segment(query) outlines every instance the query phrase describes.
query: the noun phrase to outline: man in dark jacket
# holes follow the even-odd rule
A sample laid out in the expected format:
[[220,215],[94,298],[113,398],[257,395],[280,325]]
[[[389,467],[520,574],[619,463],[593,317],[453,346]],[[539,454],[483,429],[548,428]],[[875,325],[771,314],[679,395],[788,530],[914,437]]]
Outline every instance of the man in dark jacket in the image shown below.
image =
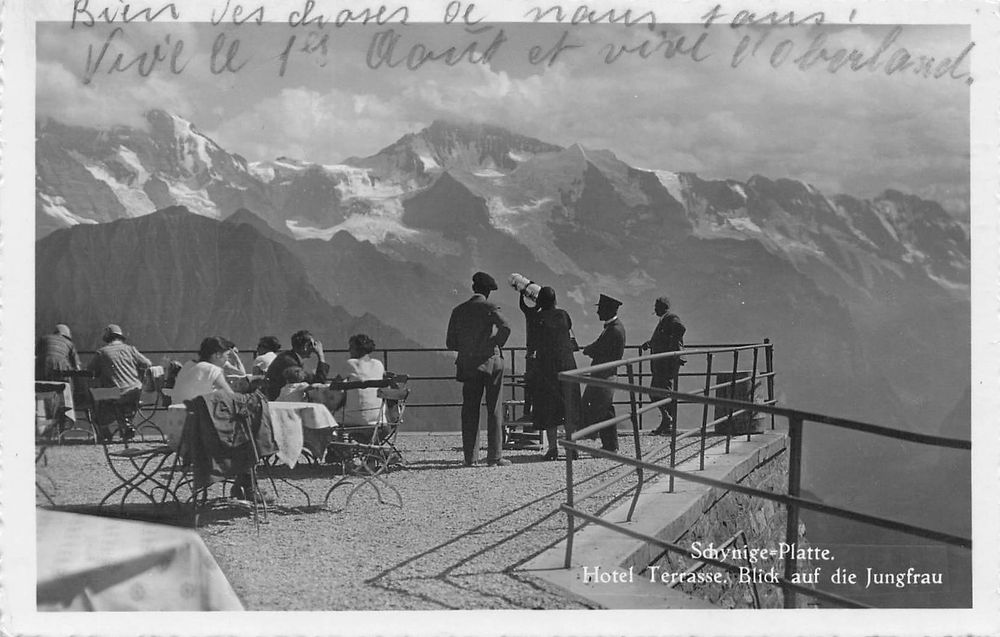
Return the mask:
[[[652,354],[679,351],[683,348],[683,339],[686,329],[677,315],[669,312],[670,304],[668,297],[662,296],[655,300],[654,312],[660,319],[650,339],[640,346],[640,352],[649,349]],[[651,372],[652,376],[650,386],[671,390],[675,390],[675,380],[683,360],[678,356],[651,361]],[[651,433],[655,435],[669,435],[673,429],[675,420],[676,404],[671,402],[668,406],[661,407],[661,422],[658,428]]]
[[501,350],[510,334],[510,328],[496,305],[488,301],[489,292],[497,289],[497,284],[489,274],[478,272],[473,276],[473,297],[453,309],[447,330],[446,343],[447,348],[458,353],[456,361],[456,380],[462,383],[463,402],[461,415],[464,461],[467,467],[477,463],[480,407],[485,391],[487,411],[488,466],[509,466],[510,461],[501,458],[503,427],[501,406],[499,399],[503,383],[504,363]]
[[[595,342],[582,349],[584,355],[591,357],[593,365],[619,360],[624,356],[626,334],[624,326],[618,318],[618,309],[623,302],[601,293],[597,307],[598,318],[604,322],[604,330]],[[582,398],[585,427],[614,417],[614,389],[595,385],[587,385]],[[603,450],[618,451],[617,426],[609,426],[599,431]],[[612,368],[592,374],[598,378],[612,378],[616,376],[616,369]]]
[[325,361],[322,343],[316,339],[307,330],[301,330],[292,335],[291,340],[292,350],[280,352],[269,365],[264,380],[264,392],[268,400],[276,400],[280,394],[281,389],[285,384],[285,375],[287,370],[303,368],[304,360],[314,354],[318,357],[315,373],[305,373],[306,382],[315,383],[322,383],[326,381],[329,370],[329,366]]

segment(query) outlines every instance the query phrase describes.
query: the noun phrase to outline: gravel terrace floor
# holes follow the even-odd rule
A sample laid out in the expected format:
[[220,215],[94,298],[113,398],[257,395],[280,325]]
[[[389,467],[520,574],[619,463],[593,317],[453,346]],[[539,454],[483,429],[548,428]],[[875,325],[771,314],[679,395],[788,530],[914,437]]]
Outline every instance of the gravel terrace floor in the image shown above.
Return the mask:
[[[518,566],[565,537],[566,519],[557,509],[564,499],[565,462],[543,462],[538,451],[509,451],[504,454],[514,463],[507,467],[463,467],[460,434],[415,434],[399,435],[398,445],[408,464],[386,476],[402,495],[403,508],[379,503],[373,492],[365,487],[344,507],[347,489],[337,489],[330,501],[332,511],[321,507],[326,491],[339,476],[331,465],[272,469],[274,477],[285,477],[311,495],[311,507],[299,493],[278,481],[278,508],[270,512],[269,522],[256,530],[248,509],[226,499],[202,516],[199,532],[248,610],[583,609],[589,605],[516,570]],[[39,481],[51,493],[59,509],[118,516],[117,504],[98,509],[97,504],[116,482],[98,445],[50,446],[47,466],[38,466]],[[580,492],[627,471],[607,460],[584,456],[573,466]],[[594,497],[589,509],[595,512],[621,502],[635,482],[632,476]],[[172,505],[155,513],[139,504],[126,504],[126,516],[190,525],[190,516],[166,519],[161,516],[178,514]],[[665,439],[644,436],[643,449],[661,446]],[[622,438],[622,448],[632,448],[628,438]],[[37,504],[48,505],[39,495]]]

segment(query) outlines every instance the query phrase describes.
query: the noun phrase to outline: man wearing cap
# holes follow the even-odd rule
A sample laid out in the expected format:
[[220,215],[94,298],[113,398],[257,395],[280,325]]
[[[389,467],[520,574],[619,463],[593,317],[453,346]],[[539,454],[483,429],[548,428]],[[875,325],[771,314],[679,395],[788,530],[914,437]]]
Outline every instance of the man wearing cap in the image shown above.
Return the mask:
[[[597,307],[598,318],[604,322],[603,331],[595,342],[582,349],[584,355],[591,357],[593,365],[619,360],[623,358],[626,338],[625,328],[618,318],[618,309],[623,302],[601,293]],[[614,389],[595,385],[587,385],[582,396],[584,426],[588,426],[614,417]],[[603,450],[618,451],[617,426],[609,426],[599,431]],[[616,376],[616,368],[611,368],[593,373],[592,377],[608,379]]]
[[36,367],[35,376],[36,380],[62,381],[65,377],[62,372],[80,370],[80,364],[77,352],[72,339],[70,328],[64,324],[57,324],[53,333],[42,336],[36,346]]
[[115,419],[123,420],[123,438],[131,437],[134,433],[129,422],[132,408],[137,405],[142,385],[142,374],[151,366],[151,362],[133,346],[127,343],[121,327],[115,324],[109,324],[105,329],[101,339],[107,344],[98,349],[87,368],[95,374],[95,386],[104,388],[117,387],[120,391],[120,399],[114,404],[115,409],[99,409],[100,403],[95,406],[95,414],[101,438],[105,440],[111,438],[106,426]]
[[[640,352],[649,349],[654,354],[665,352],[680,351],[683,347],[683,339],[686,329],[676,314],[669,312],[670,302],[668,297],[662,295],[654,302],[654,312],[660,319],[650,339],[640,346]],[[651,386],[670,390],[674,389],[674,381],[684,360],[678,356],[651,361]],[[673,429],[675,419],[671,412],[675,413],[676,405],[672,403],[661,408],[661,422],[658,428],[651,433],[655,435],[669,435]]]
[[503,423],[499,398],[503,382],[504,363],[501,350],[510,334],[510,328],[496,305],[488,301],[490,292],[497,289],[496,281],[488,273],[476,272],[472,280],[473,297],[453,309],[447,330],[446,345],[448,349],[457,352],[456,367],[456,380],[462,383],[463,402],[461,415],[464,462],[467,467],[477,463],[480,406],[485,392],[487,411],[487,437],[488,441],[487,464],[491,466],[509,466],[510,461],[501,458],[502,451]]

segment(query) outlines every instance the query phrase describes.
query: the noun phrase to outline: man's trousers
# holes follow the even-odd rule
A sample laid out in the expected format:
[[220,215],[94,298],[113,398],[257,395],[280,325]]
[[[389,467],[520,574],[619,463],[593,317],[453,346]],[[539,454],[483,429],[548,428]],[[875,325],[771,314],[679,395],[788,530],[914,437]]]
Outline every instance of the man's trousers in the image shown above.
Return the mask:
[[[587,426],[615,417],[615,410],[613,405],[614,389],[589,385],[584,390],[582,399],[583,407],[583,425]],[[602,448],[614,451],[618,451],[617,425],[606,427],[599,432]]]
[[493,365],[491,371],[475,371],[469,374],[462,383],[463,403],[461,412],[463,449],[465,463],[470,464],[478,461],[478,443],[480,408],[485,392],[487,411],[487,437],[488,443],[487,462],[495,462],[501,458],[503,433],[502,405],[499,400],[503,384],[503,364]]

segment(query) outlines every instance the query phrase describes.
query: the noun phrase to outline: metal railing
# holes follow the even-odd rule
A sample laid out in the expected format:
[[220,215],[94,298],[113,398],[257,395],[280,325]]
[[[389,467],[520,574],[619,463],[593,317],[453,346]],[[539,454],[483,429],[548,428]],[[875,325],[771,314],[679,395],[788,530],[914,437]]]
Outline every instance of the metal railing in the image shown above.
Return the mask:
[[[574,488],[573,453],[566,453],[566,502],[559,507],[566,513],[568,526],[564,566],[570,569],[577,518],[671,551],[734,573],[740,572],[737,566],[702,555],[695,558],[688,549],[582,511],[577,503],[634,474],[636,481],[626,521],[631,521],[648,472],[669,477],[668,491],[673,492],[675,478],[771,501],[784,506],[786,510],[785,542],[788,546],[798,543],[799,511],[805,509],[912,535],[971,550],[972,539],[899,521],[808,500],[801,497],[801,467],[804,422],[809,422],[944,448],[971,450],[971,441],[911,432],[815,413],[779,407],[775,404],[774,393],[773,347],[767,339],[759,344],[695,349],[636,357],[560,373],[568,399],[576,384],[595,385],[629,392],[630,413],[586,426],[559,440],[559,444],[570,450],[586,450],[589,454],[613,460],[635,470],[577,496]],[[723,423],[741,415],[752,417],[758,413],[770,416],[771,428],[775,429],[775,417],[788,419],[789,454],[787,494],[779,494],[676,469],[676,440],[700,434],[699,470],[703,470],[708,426]],[[644,461],[637,416],[640,410],[636,395],[649,395],[653,400],[641,409],[649,410],[667,404],[695,403],[703,406],[700,426],[680,434],[676,425],[670,441],[669,465]],[[677,356],[705,356],[704,388],[696,392],[682,392],[636,384],[634,369],[642,363]],[[783,590],[785,608],[795,608],[797,593],[848,607],[866,607],[864,603],[790,581],[797,570],[797,558],[793,551],[784,561],[784,574],[775,583]],[[631,421],[636,458],[582,445],[578,441],[588,435],[627,420]],[[728,382],[712,383],[713,359],[732,354],[732,376]],[[737,379],[739,353],[752,349],[753,367],[750,374]],[[625,367],[628,382],[620,382],[612,378],[595,378],[592,373]],[[767,398],[759,403],[754,401],[754,389],[759,378],[766,380]],[[737,384],[750,382],[749,400],[735,400]],[[708,406],[725,409],[726,415],[708,422]],[[756,373],[760,353],[764,354],[766,370],[762,375]],[[710,392],[729,386],[729,397],[711,396]],[[729,453],[731,437],[727,429],[724,452]],[[749,427],[746,440],[752,439]]]
[[[391,355],[396,354],[455,354],[446,348],[380,348],[372,352],[373,356],[380,357],[387,371],[391,369],[389,360],[397,360]],[[194,350],[161,349],[155,350],[142,349],[142,353],[156,363],[157,359],[162,357],[175,358],[197,357],[198,352]],[[411,387],[430,382],[439,381],[454,381],[454,375],[448,375],[410,374],[408,369],[401,368],[393,371],[407,373]],[[421,402],[416,401],[407,403],[407,409],[438,407],[460,407],[462,402]],[[324,355],[341,355],[346,358],[348,349],[334,349],[324,348]],[[95,350],[79,351],[80,356],[84,359],[93,355]],[[240,352],[246,355],[252,357],[249,352]],[[247,360],[243,360],[248,370]]]
[[[454,359],[454,352],[445,348],[378,348],[372,354],[381,359],[386,369],[407,374],[415,397],[428,394],[420,391],[421,385],[437,382],[455,381],[454,375],[414,374],[412,368],[404,364],[397,369],[393,369],[390,365],[392,361],[405,360],[406,354],[416,354],[445,355]],[[505,400],[512,403],[523,403],[524,382],[523,375],[526,347],[505,347],[503,351],[508,366],[505,382]],[[195,358],[199,352],[195,350],[162,349],[150,350],[142,349],[143,354],[155,362],[163,357],[176,358]],[[427,401],[415,400],[407,404],[407,409],[462,407],[462,401]],[[635,370],[635,379],[640,381],[652,374],[640,363]],[[324,355],[342,356],[346,357],[349,350],[324,348]],[[247,368],[253,357],[252,352],[244,351],[241,355]],[[95,353],[93,350],[82,350],[78,352],[84,361]],[[697,348],[718,348],[726,345],[696,345]],[[639,345],[628,345],[626,350],[639,352]],[[640,410],[640,426],[641,415],[650,409]],[[627,404],[627,401],[618,401],[618,405]],[[681,377],[689,376],[693,374],[681,373]],[[454,394],[460,397],[460,391],[455,390]],[[765,378],[767,374],[761,374],[758,378]],[[640,399],[639,406],[644,406]]]

